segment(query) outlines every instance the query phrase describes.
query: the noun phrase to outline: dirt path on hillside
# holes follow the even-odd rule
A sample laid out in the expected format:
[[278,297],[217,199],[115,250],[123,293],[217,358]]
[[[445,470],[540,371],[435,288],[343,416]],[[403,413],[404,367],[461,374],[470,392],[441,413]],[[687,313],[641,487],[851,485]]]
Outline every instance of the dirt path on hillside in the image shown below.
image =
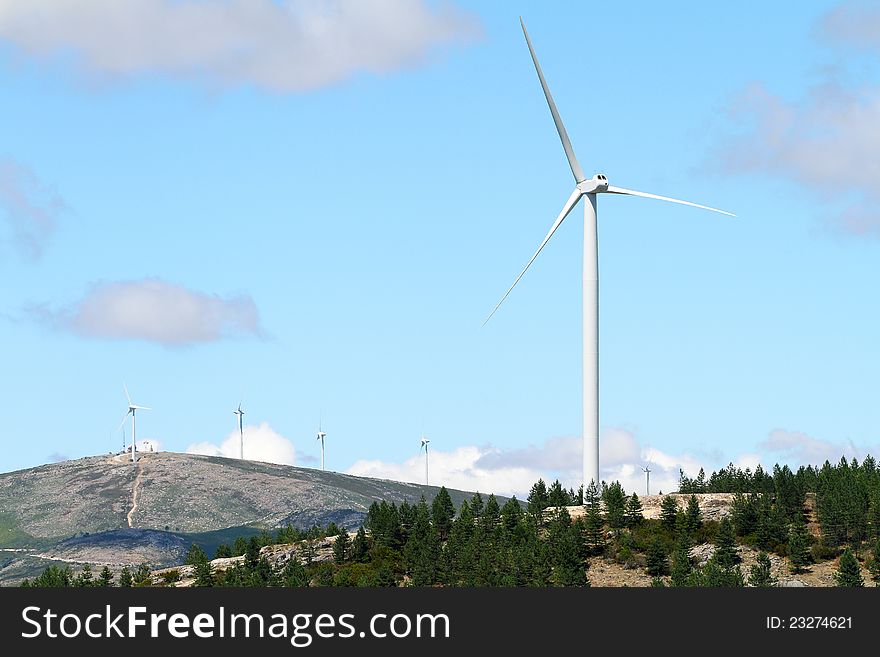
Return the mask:
[[132,520],[133,515],[137,509],[138,497],[139,489],[141,484],[143,471],[142,466],[143,459],[137,461],[137,474],[133,485],[132,500],[132,506],[127,515],[127,521],[129,528],[133,527]]

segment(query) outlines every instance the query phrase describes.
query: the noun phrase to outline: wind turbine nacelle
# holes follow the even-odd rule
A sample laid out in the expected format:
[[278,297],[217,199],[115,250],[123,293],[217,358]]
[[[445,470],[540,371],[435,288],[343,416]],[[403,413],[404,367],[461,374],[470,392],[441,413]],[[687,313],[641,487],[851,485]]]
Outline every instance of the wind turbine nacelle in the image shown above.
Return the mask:
[[599,193],[607,191],[609,184],[605,174],[595,174],[592,179],[585,180],[577,184],[577,188],[583,193]]

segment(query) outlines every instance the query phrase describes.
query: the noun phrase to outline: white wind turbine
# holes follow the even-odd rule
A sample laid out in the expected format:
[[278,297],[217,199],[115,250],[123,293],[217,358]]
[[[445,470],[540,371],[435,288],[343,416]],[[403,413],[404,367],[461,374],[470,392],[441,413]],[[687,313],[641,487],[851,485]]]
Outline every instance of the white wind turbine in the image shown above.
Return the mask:
[[426,485],[428,485],[428,445],[430,440],[423,437],[421,439],[420,453],[422,448],[424,448],[425,454],[425,471]]
[[326,436],[326,433],[322,431],[321,425],[321,421],[319,419],[319,428],[317,434],[316,440],[320,440],[321,444],[321,470],[324,471],[325,467],[325,463],[324,456],[325,452],[324,447],[325,443],[324,440]]
[[233,412],[238,418],[238,423],[240,434],[240,459],[244,460],[243,459],[243,418],[244,412],[241,408],[241,401],[237,410]]
[[648,464],[642,470],[646,475],[646,496],[650,494],[650,473],[651,471]]
[[732,213],[691,202],[623,188],[610,185],[605,175],[597,172],[592,178],[587,178],[575,156],[572,146],[539,64],[524,24],[520,18],[525,38],[547,102],[576,184],[575,188],[542,242],[530,260],[484,322],[488,322],[522,277],[563,221],[578,203],[584,197],[583,292],[583,483],[585,492],[591,481],[600,484],[599,472],[598,339],[598,252],[597,227],[597,195],[603,193],[644,197],[686,205],[735,217]]
[[150,408],[138,405],[132,403],[127,387],[123,384],[126,397],[128,401],[128,408],[118,428],[122,430],[128,415],[131,414],[132,420],[132,434],[131,457],[131,461],[134,462],[137,460],[136,453],[136,410],[151,410]]

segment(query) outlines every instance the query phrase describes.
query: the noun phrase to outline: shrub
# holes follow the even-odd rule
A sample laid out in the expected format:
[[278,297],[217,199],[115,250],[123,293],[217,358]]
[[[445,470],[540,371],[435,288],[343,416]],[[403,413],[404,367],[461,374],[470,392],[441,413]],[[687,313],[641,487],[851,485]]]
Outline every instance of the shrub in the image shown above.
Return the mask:
[[180,573],[178,569],[173,569],[162,573],[161,577],[165,585],[170,585],[180,580]]
[[812,546],[811,553],[814,561],[817,562],[826,561],[834,559],[840,554],[839,548],[830,545],[822,538]]

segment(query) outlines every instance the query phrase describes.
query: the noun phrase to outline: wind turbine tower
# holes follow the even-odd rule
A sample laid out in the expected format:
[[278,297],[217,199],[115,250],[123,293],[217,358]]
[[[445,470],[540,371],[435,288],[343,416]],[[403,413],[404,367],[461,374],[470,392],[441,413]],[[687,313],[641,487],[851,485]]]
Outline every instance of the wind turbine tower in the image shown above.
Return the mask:
[[601,483],[599,472],[599,441],[598,328],[598,272],[597,197],[601,194],[626,195],[661,200],[734,216],[728,212],[690,202],[610,185],[604,173],[597,173],[588,179],[575,156],[571,143],[545,79],[524,24],[521,19],[522,29],[541,85],[576,185],[547,234],[530,260],[484,322],[488,322],[534,261],[560,225],[583,197],[584,200],[583,267],[582,289],[583,301],[583,341],[582,345],[583,369],[583,479],[584,491],[593,481],[598,487]]
[[241,408],[241,403],[240,403],[237,410],[233,412],[238,418],[238,423],[240,434],[240,459],[243,460],[244,459],[243,452],[243,417],[244,413]]
[[128,404],[128,408],[119,426],[119,429],[123,429],[128,415],[131,413],[132,425],[131,461],[136,463],[136,410],[151,410],[150,408],[134,404],[132,401],[126,386],[123,385]]
[[648,464],[642,469],[646,476],[646,495],[650,495],[650,473],[651,471]]
[[324,471],[325,467],[325,451],[324,447],[325,443],[324,440],[326,436],[326,433],[322,431],[320,420],[319,422],[319,427],[316,440],[320,440],[321,444],[321,470]]
[[426,485],[428,485],[428,445],[430,440],[423,437],[422,436],[421,441],[420,452],[422,448],[424,448],[425,454],[425,475]]

